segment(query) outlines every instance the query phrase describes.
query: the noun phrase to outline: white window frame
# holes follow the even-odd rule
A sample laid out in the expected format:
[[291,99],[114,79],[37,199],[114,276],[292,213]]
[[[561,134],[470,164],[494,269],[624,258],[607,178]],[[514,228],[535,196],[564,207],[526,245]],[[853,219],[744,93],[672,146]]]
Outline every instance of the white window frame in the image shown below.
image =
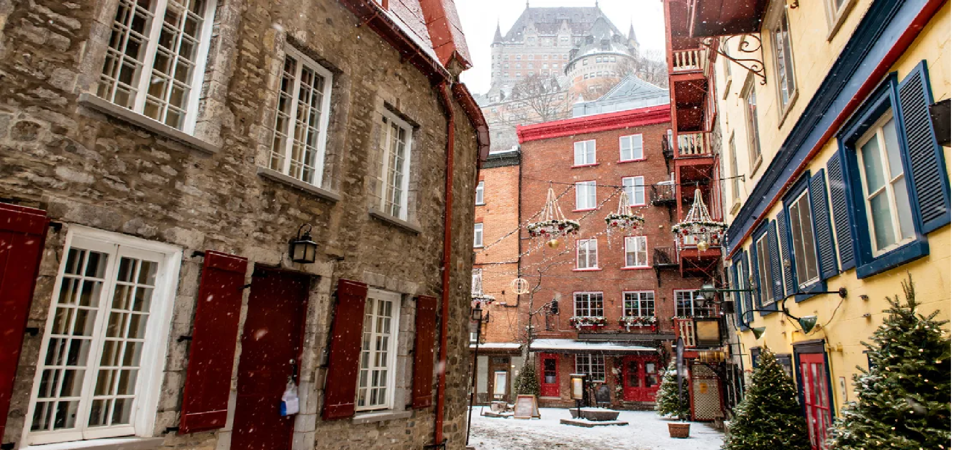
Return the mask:
[[483,179],[478,184],[476,188],[475,205],[484,205],[484,200],[485,188]]
[[767,306],[774,303],[773,290],[773,281],[769,258],[769,248],[768,239],[770,239],[770,231],[768,230],[756,239],[756,252],[758,275],[757,273],[758,289],[762,306]]
[[774,7],[773,15],[768,30],[772,45],[773,66],[775,70],[778,90],[778,103],[780,115],[784,115],[790,108],[796,97],[797,93],[795,62],[793,55],[793,45],[790,30],[789,19],[784,8]]
[[[172,0],[156,0],[147,18],[149,22],[139,54],[134,64],[137,68],[133,76],[135,84],[128,87],[135,91],[133,107],[129,108],[136,113],[167,126],[164,121],[147,116],[144,111],[147,103],[147,94],[153,75],[158,50],[161,31],[165,22],[164,18],[168,7]],[[217,0],[206,0],[205,9],[193,66],[193,71],[189,84],[188,100],[184,109],[185,114],[181,128],[171,127],[192,135],[195,131],[203,82],[213,29]],[[128,106],[117,103],[115,95],[120,82],[115,76],[104,74],[104,66],[98,71],[97,96],[123,107]],[[133,15],[134,8],[141,9],[134,0],[120,0],[116,8],[131,8],[128,17]],[[110,19],[111,28],[115,31],[119,28],[136,33],[128,28],[129,23],[118,25],[115,18],[116,12]],[[114,81],[109,93],[100,92],[101,84],[105,79]],[[122,54],[119,59],[132,62],[128,56]],[[180,57],[177,55],[169,63],[172,67]],[[123,35],[124,45],[129,41],[128,35]],[[169,72],[166,76],[173,82],[173,74]],[[104,65],[108,63],[110,55],[105,58]],[[115,50],[107,49],[108,53]],[[179,49],[173,51],[178,54]]]
[[[643,138],[643,134],[635,134],[633,135],[620,136],[619,140],[620,146],[620,162],[638,161],[644,159]],[[625,158],[625,151],[629,154],[629,158]]]
[[[756,169],[762,160],[762,153],[760,144],[759,117],[757,102],[756,86],[751,76],[745,86],[742,96],[744,107],[745,128],[747,129],[748,152],[751,166],[751,171]],[[750,101],[752,96],[753,102],[753,108],[752,113]]]
[[[649,252],[647,236],[624,236],[624,268],[649,268]],[[628,258],[631,253],[634,255],[634,259],[638,262],[642,261],[642,263],[637,265],[628,265],[629,258]],[[631,243],[632,242],[636,250],[630,251]]]
[[[278,139],[283,139],[284,147],[282,156],[276,149],[271,148],[267,168],[316,186],[322,186],[323,179],[332,90],[333,73],[288,44],[285,48],[284,63],[280,74],[281,84],[285,74],[285,59],[289,58],[295,61],[293,84],[292,92],[286,102],[287,110],[282,113],[279,109],[283,102],[282,83],[277,90],[277,106],[274,111],[274,138],[270,146],[276,145]],[[312,70],[317,76],[323,77],[322,96],[319,122],[316,127],[315,143],[298,142],[296,135],[300,97],[302,86],[301,79],[304,69]],[[313,167],[314,175],[311,180],[304,179],[301,168],[300,174],[291,173],[295,169],[293,163],[294,147],[298,144],[312,146],[317,150]],[[287,118],[286,130],[277,130],[280,114],[285,114]],[[279,168],[274,164],[274,155],[280,156]],[[301,154],[300,165],[306,164]],[[301,134],[310,135],[306,132]]]
[[731,131],[729,142],[731,175],[731,205],[736,205],[740,203],[741,199],[740,195],[741,191],[741,184],[737,153],[736,136],[735,131]]
[[[409,213],[408,208],[409,186],[411,175],[411,151],[413,139],[413,127],[388,109],[382,108],[379,114],[382,116],[380,143],[379,147],[381,162],[379,177],[379,201],[376,208],[383,213],[401,220],[407,220]],[[401,198],[399,202],[400,209],[399,215],[387,210],[387,197],[390,187],[387,182],[390,166],[389,161],[392,153],[387,147],[390,137],[391,125],[396,125],[405,131],[407,138],[403,150],[403,165],[402,169],[403,179],[401,185]]]
[[596,189],[597,185],[596,181],[575,182],[576,211],[582,211],[597,209]]
[[[386,387],[385,400],[383,404],[368,404],[361,406],[358,400],[355,407],[357,412],[394,409],[397,372],[397,355],[398,343],[400,335],[399,330],[402,296],[398,293],[370,288],[367,294],[366,302],[375,301],[387,301],[392,302],[390,328],[388,336],[393,339],[388,341],[386,374],[387,383]],[[358,372],[356,398],[361,390],[360,380],[363,374],[363,348],[358,362]],[[367,316],[365,311],[362,326],[361,334],[366,334]],[[368,388],[367,397],[371,392]]]
[[[174,246],[80,226],[69,226],[59,267],[42,341],[23,430],[23,446],[124,436],[153,437],[163,379],[163,370],[182,257],[182,249]],[[58,302],[70,248],[108,253],[98,315],[95,320],[85,372],[90,376],[84,378],[75,422],[80,427],[50,431],[31,431],[38,394],[57,311]],[[154,292],[145,333],[131,415],[130,424],[102,427],[87,427],[105,335],[105,325],[114,294],[119,257],[149,258],[159,256]]]
[[474,223],[474,240],[473,244],[474,248],[483,248],[483,223]]
[[[622,301],[623,315],[629,317],[655,317],[656,315],[655,291],[651,290],[643,290],[639,291],[624,291],[622,294]],[[627,297],[629,295],[635,295],[637,296],[637,306],[635,315],[628,314]],[[647,315],[643,314],[645,307],[643,306],[646,301],[653,305],[648,308],[653,312]]]
[[[698,308],[695,303],[695,299],[699,291],[695,289],[678,289],[674,291],[674,302],[675,316],[688,318],[695,317],[712,317],[715,315],[713,309],[709,306]],[[681,315],[681,304],[689,301],[689,312],[693,315]]]
[[[814,236],[814,227],[813,208],[809,196],[809,189],[805,189],[788,207],[787,215],[792,236],[790,244],[793,251],[794,260],[792,261],[793,269],[799,288],[805,288],[820,281],[818,253],[816,240]],[[799,260],[801,256],[806,266],[812,259],[813,263],[813,276],[805,279],[801,277]],[[801,204],[806,204],[808,216],[803,220]],[[804,226],[809,232],[808,234],[812,241],[808,243],[804,238]],[[793,215],[796,210],[800,224],[795,221]],[[797,247],[798,239],[799,239],[803,249]]]
[[482,268],[474,268],[472,271],[471,291],[474,298],[478,298],[483,296],[482,277]]
[[[574,292],[573,296],[574,304],[574,316],[581,317],[604,317],[603,292]],[[599,303],[599,310],[592,306],[593,301]],[[581,302],[586,305],[583,309],[577,304]],[[586,312],[589,314],[578,314],[578,312]]]
[[[595,270],[599,269],[598,262],[598,250],[597,239],[577,239],[576,270]],[[581,252],[584,252],[585,266],[581,266],[580,261]]]
[[623,189],[627,192],[630,202],[630,206],[646,206],[646,202],[644,178],[643,176],[635,176],[633,177],[623,177],[622,180]]
[[[586,375],[591,375],[593,382],[605,382],[605,361],[603,355],[587,354],[575,354],[575,369],[579,373]],[[598,374],[597,370],[599,369],[600,378],[598,379],[594,376]],[[585,371],[580,370],[585,367],[589,369]],[[585,361],[581,361],[581,359],[585,359]]]
[[596,165],[596,141],[594,140],[578,141],[574,143],[574,167],[581,166]]
[[[894,120],[892,110],[889,110],[880,117],[856,143],[856,154],[858,166],[861,175],[860,186],[865,207],[865,213],[869,230],[872,255],[876,257],[896,249],[916,239],[916,232],[911,236],[903,236],[900,208],[897,204],[894,183],[904,180],[907,167],[903,163],[899,140],[900,136],[896,137],[897,141],[893,143],[897,155],[901,155],[901,174],[895,177],[891,177],[891,173],[889,157],[887,150],[887,136],[883,131],[883,127]],[[893,226],[895,242],[883,248],[878,248],[875,224],[873,218],[870,200],[882,191],[887,192],[891,218]],[[863,147],[873,136],[877,136],[883,172],[884,182],[883,187],[871,195],[867,183],[865,167],[863,159]],[[914,227],[911,210],[907,212],[907,217],[911,222],[907,230],[913,231]],[[911,195],[908,187],[907,196]],[[909,201],[906,206],[910,208]]]

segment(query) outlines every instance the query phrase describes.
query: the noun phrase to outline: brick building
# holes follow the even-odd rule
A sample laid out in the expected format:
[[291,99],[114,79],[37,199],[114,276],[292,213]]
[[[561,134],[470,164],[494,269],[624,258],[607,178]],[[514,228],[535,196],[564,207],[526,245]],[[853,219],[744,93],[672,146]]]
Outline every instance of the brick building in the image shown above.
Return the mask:
[[[674,318],[694,315],[694,291],[703,281],[697,278],[681,278],[677,269],[676,250],[671,227],[675,220],[675,197],[669,162],[659,143],[671,125],[668,93],[631,76],[585,111],[604,111],[571,119],[519,127],[520,156],[516,183],[501,181],[493,185],[489,173],[502,177],[503,168],[491,166],[489,161],[482,171],[485,205],[478,206],[477,221],[483,220],[483,251],[478,253],[476,269],[483,270],[483,294],[499,297],[483,306],[490,320],[483,324],[480,348],[492,353],[494,345],[510,337],[537,366],[541,384],[540,404],[562,406],[572,405],[568,383],[570,373],[590,373],[609,392],[610,402],[617,408],[650,408],[659,382],[658,371],[667,352],[665,344],[675,339]],[[558,248],[546,247],[542,238],[530,238],[525,226],[544,208],[550,181],[566,218],[580,220],[579,236],[561,239]],[[621,189],[627,192],[634,212],[645,217],[643,228],[608,234],[604,217],[617,211]],[[494,285],[491,274],[498,270],[503,284],[509,274],[528,280],[533,295],[516,296],[509,285]],[[498,227],[515,232],[509,244],[497,241],[504,235],[488,233],[492,216],[509,217],[510,221]],[[486,200],[497,188],[508,192],[515,185],[520,188],[513,202]],[[604,317],[605,326],[575,326],[573,317]],[[632,320],[642,317],[647,326],[621,325],[621,319]],[[519,261],[516,273],[504,262]],[[558,312],[553,314],[551,304],[556,298]],[[512,215],[517,204],[518,220]]]
[[[467,356],[473,191],[488,139],[481,113],[457,75],[471,64],[453,4],[437,0],[281,0],[157,0],[40,0],[0,5],[0,289],[0,444],[20,450],[54,442],[57,448],[325,449],[413,449],[447,440],[447,448],[463,448],[469,378]],[[291,383],[299,397],[299,415],[281,417],[280,397]],[[292,240],[311,241],[317,246],[308,254],[293,253]]]

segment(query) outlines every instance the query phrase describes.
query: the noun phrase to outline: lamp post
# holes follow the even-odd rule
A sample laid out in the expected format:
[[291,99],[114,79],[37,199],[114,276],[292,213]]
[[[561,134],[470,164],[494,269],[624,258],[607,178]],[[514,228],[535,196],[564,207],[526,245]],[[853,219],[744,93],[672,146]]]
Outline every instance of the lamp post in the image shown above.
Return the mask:
[[470,428],[472,420],[472,410],[476,388],[478,358],[480,339],[480,332],[481,322],[483,318],[483,312],[479,303],[471,311],[471,319],[477,322],[477,339],[474,353],[470,401],[470,406],[468,412],[468,420],[466,437],[466,441],[465,445],[469,445],[470,432]]

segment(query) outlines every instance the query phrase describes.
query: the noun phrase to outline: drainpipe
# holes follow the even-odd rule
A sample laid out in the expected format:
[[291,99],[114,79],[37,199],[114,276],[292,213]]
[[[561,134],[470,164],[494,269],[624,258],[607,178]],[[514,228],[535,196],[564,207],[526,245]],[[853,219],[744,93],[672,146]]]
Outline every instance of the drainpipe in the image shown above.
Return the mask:
[[445,185],[444,230],[442,265],[442,286],[439,363],[440,370],[438,378],[437,401],[434,444],[438,446],[444,442],[443,433],[447,348],[450,287],[451,256],[452,246],[452,219],[455,136],[455,122],[454,109],[446,83],[440,83],[436,85],[447,120],[447,139]]

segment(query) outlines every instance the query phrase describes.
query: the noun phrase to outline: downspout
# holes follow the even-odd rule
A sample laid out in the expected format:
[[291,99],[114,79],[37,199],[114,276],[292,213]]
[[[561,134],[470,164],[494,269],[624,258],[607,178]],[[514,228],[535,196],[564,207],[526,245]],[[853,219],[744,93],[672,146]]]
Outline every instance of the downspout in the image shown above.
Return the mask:
[[455,138],[455,124],[454,109],[446,83],[440,83],[436,85],[447,120],[447,139],[445,185],[444,228],[442,267],[442,282],[439,363],[440,371],[438,376],[437,405],[435,423],[435,445],[443,444],[444,401],[445,397],[448,326],[452,240],[452,216]]

